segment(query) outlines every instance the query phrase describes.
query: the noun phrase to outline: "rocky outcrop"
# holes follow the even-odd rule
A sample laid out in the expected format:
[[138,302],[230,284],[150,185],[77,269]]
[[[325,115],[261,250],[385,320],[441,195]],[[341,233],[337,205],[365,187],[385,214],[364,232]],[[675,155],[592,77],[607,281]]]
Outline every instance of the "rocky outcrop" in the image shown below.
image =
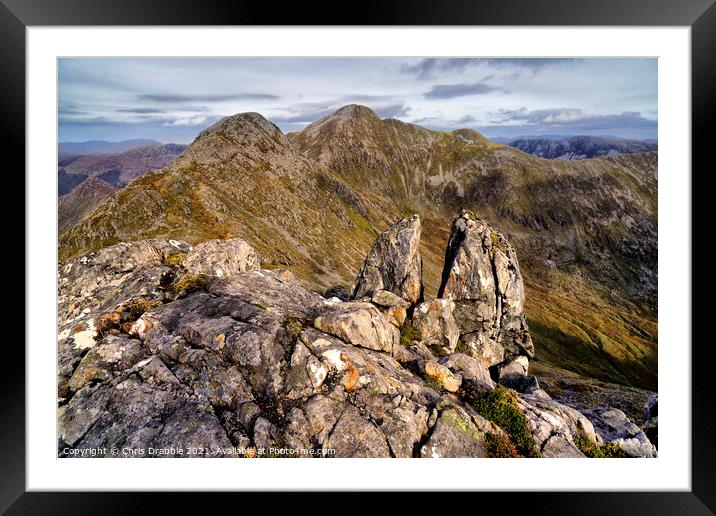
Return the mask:
[[584,412],[593,424],[596,431],[604,441],[616,444],[630,457],[657,457],[657,450],[641,428],[632,421],[620,409],[603,407]]
[[438,297],[452,300],[455,304],[454,316],[461,334],[460,339],[466,349],[486,366],[494,366],[513,355],[533,356],[534,349],[523,312],[524,300],[524,288],[515,252],[503,235],[492,228],[469,211],[463,210],[453,222],[447,249],[441,284]]
[[212,240],[198,244],[187,255],[182,261],[182,265],[189,273],[194,275],[203,274],[219,277],[230,277],[240,272],[258,270],[260,263],[260,258],[258,254],[251,246],[241,239],[236,238],[225,240]]
[[370,250],[359,273],[353,293],[353,299],[360,299],[365,296],[372,296],[375,291],[382,290],[389,291],[399,296],[409,303],[414,304],[422,300],[423,295],[422,274],[422,261],[419,251],[419,246],[421,231],[420,219],[417,214],[407,219],[401,219],[378,236]]
[[[72,450],[95,448],[119,449],[119,456],[228,457],[278,456],[321,457],[502,457],[498,442],[516,454],[509,425],[498,413],[505,407],[477,405],[474,396],[493,393],[496,386],[484,364],[470,355],[452,351],[457,331],[450,321],[453,300],[428,301],[425,313],[394,292],[376,287],[365,300],[343,302],[337,297],[326,298],[304,287],[289,271],[259,269],[257,255],[247,243],[232,239],[193,247],[172,239],[117,244],[60,266],[59,305],[59,456],[76,456]],[[576,443],[582,435],[601,443],[588,418],[534,388],[531,394],[511,395],[511,417],[523,418],[536,455],[559,457],[583,456]],[[525,357],[501,364],[502,378],[526,372]],[[401,330],[427,328],[413,340],[401,338]],[[404,322],[397,325],[396,307],[403,309]],[[384,286],[395,285],[386,274]]]

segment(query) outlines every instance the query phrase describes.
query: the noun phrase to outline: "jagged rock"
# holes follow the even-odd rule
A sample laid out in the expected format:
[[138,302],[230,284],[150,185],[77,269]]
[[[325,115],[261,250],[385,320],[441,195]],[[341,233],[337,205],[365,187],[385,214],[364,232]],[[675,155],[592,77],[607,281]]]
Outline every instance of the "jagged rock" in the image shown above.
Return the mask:
[[253,441],[255,445],[260,451],[260,453],[268,453],[267,449],[273,446],[276,442],[277,428],[269,420],[264,417],[258,417],[254,423],[253,432]]
[[524,288],[515,252],[503,235],[492,228],[469,211],[463,210],[453,222],[446,252],[446,257],[438,297],[450,299],[455,302],[454,316],[461,334],[461,340],[469,352],[487,366],[495,365],[504,359],[504,351],[514,355],[533,356],[534,350],[523,311],[524,299]]
[[422,261],[419,251],[421,224],[417,214],[408,219],[401,219],[379,235],[373,244],[358,275],[352,298],[357,299],[371,295],[378,290],[385,290],[396,294],[411,304],[421,301],[423,296],[422,273]]
[[488,370],[480,365],[473,357],[460,353],[453,353],[440,359],[439,363],[447,368],[454,373],[461,375],[465,384],[469,384],[471,389],[476,390],[491,390],[495,388],[495,383],[491,378]]
[[[128,324],[145,310],[162,303],[166,297],[163,283],[173,270],[167,264],[172,256],[188,252],[190,248],[185,242],[155,239],[119,243],[59,265],[58,304],[58,384],[60,397],[64,398],[70,394],[69,380],[83,355],[96,346],[98,341],[111,330],[117,331],[124,324]],[[78,374],[73,385],[78,389],[80,383],[84,384]],[[97,380],[106,375],[97,369]],[[89,374],[91,370],[85,369],[83,374]]]
[[574,409],[543,396],[534,393],[518,395],[518,402],[527,419],[529,428],[536,442],[537,447],[541,454],[552,457],[584,457],[573,441],[580,433],[595,444],[602,444],[603,440],[596,431],[590,420]]
[[[156,449],[150,456],[184,456],[179,450],[198,446],[209,456],[220,456],[233,446],[244,447],[251,456],[273,447],[322,450],[323,455],[344,457],[485,456],[484,434],[504,432],[482,417],[462,397],[465,391],[495,388],[484,365],[472,357],[457,352],[438,359],[424,341],[414,341],[407,349],[399,343],[399,331],[381,309],[399,306],[405,308],[407,301],[388,291],[374,291],[369,302],[335,302],[306,289],[287,271],[250,270],[214,279],[182,298],[164,295],[161,275],[184,267],[184,261],[166,258],[189,248],[168,242],[154,244],[140,243],[116,248],[125,263],[132,265],[124,271],[106,261],[76,263],[87,266],[87,292],[99,292],[97,300],[87,300],[80,313],[84,324],[97,323],[87,348],[75,346],[77,334],[92,329],[82,327],[63,336],[65,354],[61,356],[61,397],[58,412],[60,449],[112,446],[142,450]],[[518,399],[544,456],[575,456],[574,437],[578,423],[594,435],[591,423],[579,413],[555,402],[539,390]],[[134,314],[126,298],[144,300]],[[96,288],[101,274],[106,274],[112,284]],[[513,365],[504,364],[503,372],[524,361],[519,357]]]
[[412,322],[413,327],[417,330],[423,343],[440,355],[446,355],[454,352],[459,338],[459,331],[453,315],[454,301],[447,299],[435,299],[430,301],[418,304],[413,311]]
[[657,457],[657,451],[644,432],[620,410],[615,408],[598,408],[593,410],[584,412],[585,416],[592,422],[596,431],[605,442],[615,443],[631,457]]
[[68,385],[72,391],[78,391],[85,386],[96,383],[106,382],[112,379],[115,372],[128,369],[147,356],[148,352],[142,345],[141,341],[123,336],[108,335],[98,345],[90,349],[83,357],[69,380]]
[[260,263],[260,258],[257,252],[246,242],[238,238],[223,240],[211,240],[196,245],[186,256],[180,264],[192,275],[204,274],[221,278],[229,278],[241,272],[258,270]]
[[421,457],[438,458],[481,457],[487,456],[484,446],[485,433],[479,430],[467,415],[452,407],[446,409],[439,415],[431,436],[427,443],[421,449]]
[[399,341],[399,332],[381,313],[377,308],[370,304],[366,303],[351,302],[338,305],[315,319],[314,326],[321,331],[338,337],[351,344],[371,349],[384,351],[391,353],[394,345]]
[[425,365],[425,372],[426,376],[437,381],[442,388],[449,392],[457,392],[461,386],[462,380],[461,375],[455,375],[446,367],[436,362],[429,361]]

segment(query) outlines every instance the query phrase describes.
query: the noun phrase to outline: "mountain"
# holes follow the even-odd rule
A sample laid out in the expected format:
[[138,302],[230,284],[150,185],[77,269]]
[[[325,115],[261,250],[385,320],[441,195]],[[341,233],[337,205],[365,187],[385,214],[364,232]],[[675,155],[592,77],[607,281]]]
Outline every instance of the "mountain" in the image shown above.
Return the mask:
[[87,179],[87,175],[83,174],[70,174],[66,173],[64,169],[60,168],[58,171],[58,196],[62,196],[69,193],[77,186]]
[[114,192],[116,188],[96,177],[89,177],[69,193],[58,198],[58,234],[61,234],[70,227],[79,221],[103,200]]
[[60,237],[60,258],[64,260],[120,242],[151,238],[181,239],[193,244],[216,238],[241,237],[257,249],[266,268],[289,268],[303,284],[320,291],[337,283],[352,290],[362,260],[375,236],[397,218],[417,212],[423,222],[421,249],[425,296],[437,295],[452,216],[461,207],[468,208],[508,236],[519,257],[526,290],[525,311],[535,348],[535,359],[602,381],[655,389],[657,366],[657,154],[653,152],[571,161],[541,159],[506,145],[495,144],[473,130],[464,129],[451,132],[434,131],[391,119],[381,119],[368,108],[351,104],[289,136],[255,112],[228,117],[199,134],[184,153],[163,169],[147,174],[105,199],[93,212]]
[[162,168],[183,152],[186,146],[175,144],[145,145],[114,154],[102,155],[88,155],[79,157],[70,161],[65,160],[65,165],[60,168],[61,173],[70,176],[98,177],[104,181],[118,188],[122,188],[132,180],[151,170]]
[[161,145],[161,142],[149,139],[133,139],[114,142],[98,140],[81,142],[59,142],[58,147],[58,152],[60,156],[66,158],[70,156],[107,154],[123,152],[136,147],[150,145]]
[[567,138],[555,138],[545,137],[521,138],[510,140],[509,145],[530,154],[544,158],[550,159],[573,160],[623,154],[656,151],[658,147],[654,141],[642,141],[623,139],[611,137],[583,136],[576,136]]

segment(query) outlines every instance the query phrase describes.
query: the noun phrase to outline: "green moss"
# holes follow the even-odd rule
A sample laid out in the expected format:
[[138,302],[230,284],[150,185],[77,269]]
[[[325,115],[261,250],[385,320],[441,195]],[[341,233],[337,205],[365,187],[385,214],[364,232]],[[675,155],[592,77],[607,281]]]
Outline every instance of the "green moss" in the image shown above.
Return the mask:
[[439,381],[435,378],[434,377],[426,376],[425,381],[426,386],[439,393],[443,391],[443,387]]
[[296,337],[300,334],[303,329],[302,325],[299,321],[294,318],[290,318],[289,322],[287,323],[285,328],[290,335]]
[[168,266],[172,267],[176,267],[182,262],[186,255],[186,253],[179,252],[164,257],[163,263]]
[[187,294],[204,288],[207,284],[209,280],[209,276],[205,274],[201,274],[195,275],[187,274],[178,279],[171,287],[176,296],[183,291],[187,293]]
[[413,340],[421,340],[422,336],[420,331],[411,324],[410,321],[406,321],[400,328],[400,344],[407,348],[411,345]]
[[527,457],[534,457],[538,456],[535,442],[528,427],[527,418],[519,409],[514,392],[499,385],[494,391],[474,393],[469,401],[478,413],[504,430],[520,455]]
[[473,426],[467,421],[454,409],[447,409],[442,413],[441,418],[445,423],[467,435],[474,440],[479,440],[481,436]]
[[138,319],[141,315],[150,310],[158,307],[162,305],[162,301],[157,300],[140,299],[129,301],[125,306],[125,311],[129,312],[130,316],[130,320],[134,320]]

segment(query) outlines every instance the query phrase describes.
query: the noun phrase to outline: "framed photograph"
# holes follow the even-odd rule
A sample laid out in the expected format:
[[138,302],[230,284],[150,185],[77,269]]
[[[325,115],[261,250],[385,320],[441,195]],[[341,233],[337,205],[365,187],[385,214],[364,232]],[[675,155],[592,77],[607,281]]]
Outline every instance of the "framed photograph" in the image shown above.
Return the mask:
[[[192,2],[4,2],[0,9],[4,83],[5,142],[26,173],[25,349],[5,361],[2,508],[11,514],[125,513],[146,503],[125,492],[374,491],[462,491],[502,497],[502,490],[557,513],[593,512],[713,514],[714,506],[713,404],[707,384],[710,346],[692,322],[706,320],[706,303],[692,302],[692,271],[708,271],[693,256],[692,240],[711,234],[692,210],[693,169],[710,149],[705,136],[712,127],[716,9],[710,1],[670,2],[496,2],[375,6],[356,13],[349,26],[297,6],[278,12],[268,6],[199,6]],[[275,502],[292,507],[290,495]]]

